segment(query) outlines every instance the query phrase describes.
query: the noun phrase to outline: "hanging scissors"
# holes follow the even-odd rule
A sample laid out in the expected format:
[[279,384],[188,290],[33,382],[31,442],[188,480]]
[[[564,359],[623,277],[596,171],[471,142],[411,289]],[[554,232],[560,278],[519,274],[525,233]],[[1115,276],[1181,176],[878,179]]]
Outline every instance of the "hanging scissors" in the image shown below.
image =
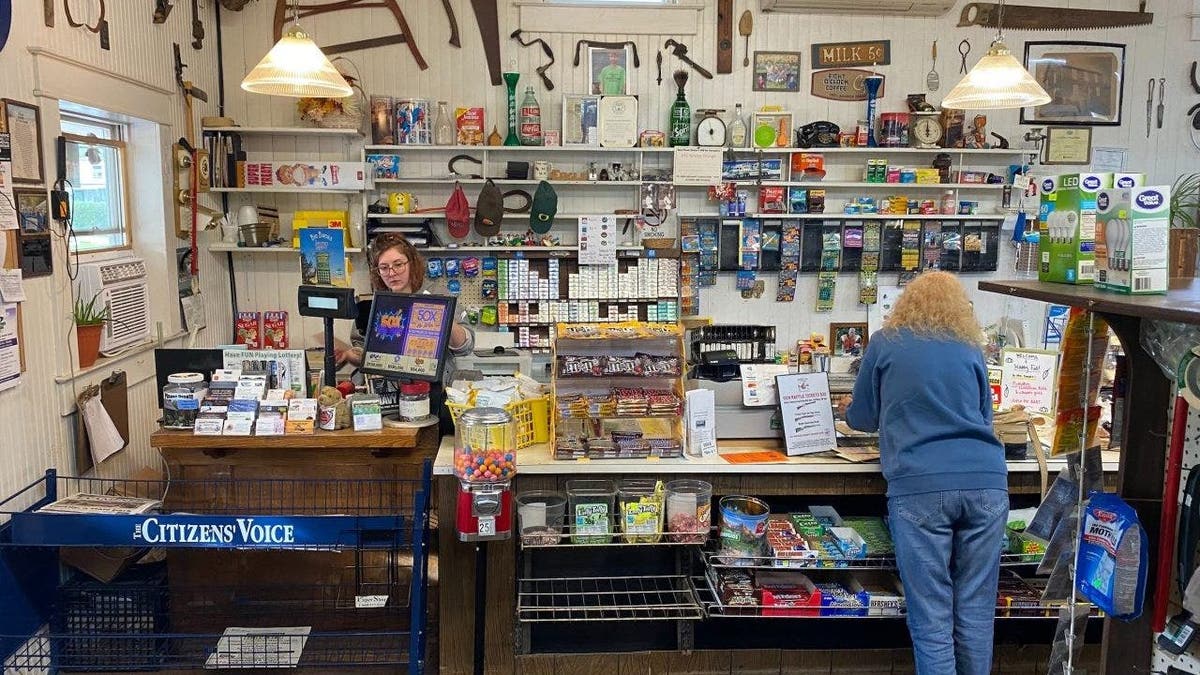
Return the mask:
[[961,56],[960,74],[967,74],[967,64],[966,60],[971,50],[971,45],[967,39],[963,39],[958,46],[958,50]]

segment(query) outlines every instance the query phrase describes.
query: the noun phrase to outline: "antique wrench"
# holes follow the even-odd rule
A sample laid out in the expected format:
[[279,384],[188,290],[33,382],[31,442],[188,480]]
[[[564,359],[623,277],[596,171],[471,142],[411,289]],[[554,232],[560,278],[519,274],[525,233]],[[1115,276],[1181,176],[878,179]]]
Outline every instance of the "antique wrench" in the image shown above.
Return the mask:
[[684,45],[672,39],[667,39],[664,45],[665,48],[670,48],[672,54],[677,57],[699,74],[707,79],[713,79],[713,74],[705,68],[697,63],[687,56],[688,48]]

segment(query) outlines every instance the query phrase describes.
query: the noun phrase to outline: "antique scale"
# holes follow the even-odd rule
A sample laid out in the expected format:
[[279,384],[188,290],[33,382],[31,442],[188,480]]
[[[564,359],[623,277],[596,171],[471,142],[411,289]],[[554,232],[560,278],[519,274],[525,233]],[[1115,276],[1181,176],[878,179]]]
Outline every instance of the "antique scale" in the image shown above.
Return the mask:
[[931,149],[940,147],[940,143],[943,135],[943,130],[940,119],[940,113],[936,111],[920,111],[912,113],[912,120],[909,133],[910,147],[924,149]]
[[718,115],[726,111],[722,109],[702,109],[698,111],[704,115],[698,123],[696,133],[697,145],[717,147],[725,146],[727,137],[727,125]]

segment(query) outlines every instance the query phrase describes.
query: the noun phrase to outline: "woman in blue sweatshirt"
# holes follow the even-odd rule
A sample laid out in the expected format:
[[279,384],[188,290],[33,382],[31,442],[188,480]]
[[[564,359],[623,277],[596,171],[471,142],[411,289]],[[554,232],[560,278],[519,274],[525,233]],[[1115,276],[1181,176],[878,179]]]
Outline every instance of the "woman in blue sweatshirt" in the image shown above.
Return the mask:
[[886,479],[890,526],[907,603],[907,617],[918,675],[984,675],[990,673],[1000,551],[1008,509],[1007,472],[1003,447],[993,434],[991,394],[982,349],[983,336],[966,293],[956,277],[944,272],[927,272],[905,287],[884,327],[870,338],[845,416],[852,428],[879,432],[882,469]]

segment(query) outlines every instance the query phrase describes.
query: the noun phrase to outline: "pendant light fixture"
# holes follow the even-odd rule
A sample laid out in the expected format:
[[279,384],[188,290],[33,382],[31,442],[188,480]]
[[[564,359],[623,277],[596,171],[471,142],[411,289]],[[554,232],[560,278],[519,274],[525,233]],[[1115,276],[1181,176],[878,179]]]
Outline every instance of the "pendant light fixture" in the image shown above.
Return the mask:
[[999,0],[997,21],[998,33],[987,53],[946,96],[942,102],[942,107],[951,109],[990,110],[1041,106],[1050,102],[1051,98],[1044,89],[1011,53],[1004,43],[1002,28],[1004,0]]
[[306,32],[299,25],[299,0],[293,4],[293,23],[281,38],[263,58],[245,77],[241,84],[242,89],[249,92],[269,95],[295,97],[320,97],[339,98],[351,95],[352,90],[344,78]]

